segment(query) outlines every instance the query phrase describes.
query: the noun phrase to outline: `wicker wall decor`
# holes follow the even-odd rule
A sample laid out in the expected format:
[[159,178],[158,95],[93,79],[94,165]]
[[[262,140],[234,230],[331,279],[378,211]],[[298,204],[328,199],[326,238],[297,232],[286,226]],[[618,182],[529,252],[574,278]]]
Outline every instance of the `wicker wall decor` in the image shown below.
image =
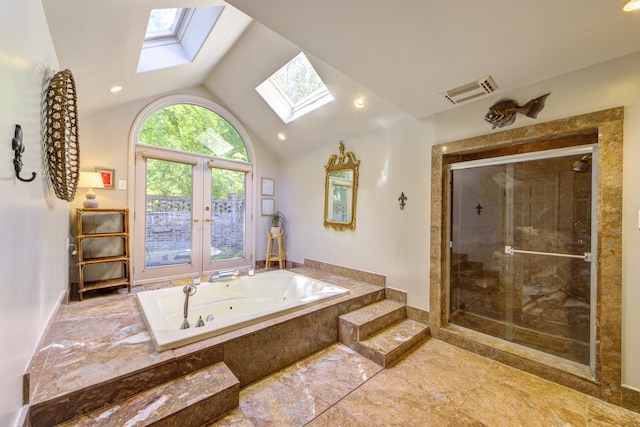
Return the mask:
[[51,79],[45,92],[43,103],[43,135],[47,174],[57,197],[70,202],[75,198],[79,176],[79,152],[77,99],[74,79],[70,70],[65,70],[56,73]]

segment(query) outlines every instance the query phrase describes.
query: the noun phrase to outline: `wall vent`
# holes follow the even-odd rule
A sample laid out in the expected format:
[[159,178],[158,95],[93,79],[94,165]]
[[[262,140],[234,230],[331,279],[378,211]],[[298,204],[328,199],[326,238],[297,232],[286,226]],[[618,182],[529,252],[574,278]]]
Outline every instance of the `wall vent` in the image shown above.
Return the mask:
[[456,105],[469,100],[492,93],[497,89],[497,85],[491,76],[486,76],[478,80],[455,88],[439,94],[442,96],[452,104]]

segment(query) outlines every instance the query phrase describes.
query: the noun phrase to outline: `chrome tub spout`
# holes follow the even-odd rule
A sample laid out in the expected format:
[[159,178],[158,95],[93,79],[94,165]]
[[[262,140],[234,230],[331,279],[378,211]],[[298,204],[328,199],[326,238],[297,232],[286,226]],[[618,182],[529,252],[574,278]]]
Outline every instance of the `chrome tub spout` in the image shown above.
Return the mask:
[[236,279],[240,273],[240,269],[229,269],[225,270],[219,270],[214,272],[211,276],[208,281],[211,282],[230,280]]
[[[197,291],[197,286],[200,282],[200,277],[198,276],[193,278],[193,283],[183,287],[183,291],[185,294],[184,306],[183,311],[184,319],[179,329],[187,329],[191,327],[188,321],[188,316],[189,298],[194,295]],[[196,327],[202,326],[199,321]]]

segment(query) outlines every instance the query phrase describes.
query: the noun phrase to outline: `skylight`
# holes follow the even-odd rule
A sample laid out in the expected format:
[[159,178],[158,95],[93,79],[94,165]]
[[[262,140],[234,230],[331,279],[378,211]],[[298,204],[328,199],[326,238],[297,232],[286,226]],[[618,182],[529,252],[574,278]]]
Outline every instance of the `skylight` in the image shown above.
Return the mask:
[[145,37],[146,41],[164,37],[177,37],[178,32],[183,18],[188,9],[180,8],[168,8],[166,9],[153,9],[150,14]]
[[324,105],[334,99],[322,80],[305,55],[301,52],[275,73],[256,88],[257,91],[282,120],[287,123]]
[[194,59],[215,25],[225,6],[213,6],[211,7],[182,8],[153,9],[150,13],[137,69],[138,73],[151,71],[191,63]]

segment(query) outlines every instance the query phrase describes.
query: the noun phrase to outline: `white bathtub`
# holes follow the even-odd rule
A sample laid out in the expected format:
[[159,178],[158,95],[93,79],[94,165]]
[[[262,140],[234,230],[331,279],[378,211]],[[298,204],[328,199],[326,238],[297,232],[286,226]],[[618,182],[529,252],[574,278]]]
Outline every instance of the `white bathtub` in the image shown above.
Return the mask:
[[[137,293],[137,299],[151,336],[158,351],[163,351],[217,335],[322,301],[348,294],[348,290],[328,283],[313,279],[285,270],[278,270],[250,276],[242,276],[236,279],[211,283],[203,283],[197,286],[197,292],[189,299],[189,313],[188,320],[191,326],[187,329],[179,329],[183,321],[184,294],[182,286],[141,292]],[[200,315],[206,324],[196,329],[195,325]]]

